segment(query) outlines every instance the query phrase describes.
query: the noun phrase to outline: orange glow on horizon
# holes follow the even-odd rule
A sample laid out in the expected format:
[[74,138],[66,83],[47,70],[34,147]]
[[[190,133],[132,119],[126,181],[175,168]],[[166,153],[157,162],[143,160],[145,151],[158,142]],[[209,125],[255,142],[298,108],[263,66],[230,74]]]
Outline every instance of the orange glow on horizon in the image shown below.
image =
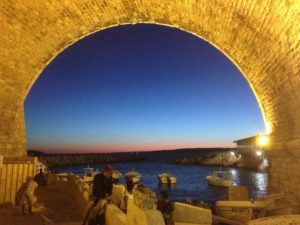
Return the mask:
[[31,148],[42,151],[46,153],[54,154],[65,153],[103,153],[126,152],[139,152],[150,151],[169,150],[173,150],[187,148],[230,148],[234,147],[234,144],[222,143],[214,143],[198,144],[194,143],[186,144],[158,144],[156,145],[136,143],[137,144],[132,143],[128,144],[123,144],[93,145],[89,145],[63,146],[45,147],[41,147]]

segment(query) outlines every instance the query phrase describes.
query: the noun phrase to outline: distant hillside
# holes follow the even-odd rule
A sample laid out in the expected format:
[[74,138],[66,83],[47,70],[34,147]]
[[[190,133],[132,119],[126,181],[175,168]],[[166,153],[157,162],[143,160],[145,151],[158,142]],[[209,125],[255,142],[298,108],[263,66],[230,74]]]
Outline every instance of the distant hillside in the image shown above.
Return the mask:
[[35,150],[28,150],[27,153],[27,155],[33,157],[37,157],[46,156],[47,154],[41,151]]

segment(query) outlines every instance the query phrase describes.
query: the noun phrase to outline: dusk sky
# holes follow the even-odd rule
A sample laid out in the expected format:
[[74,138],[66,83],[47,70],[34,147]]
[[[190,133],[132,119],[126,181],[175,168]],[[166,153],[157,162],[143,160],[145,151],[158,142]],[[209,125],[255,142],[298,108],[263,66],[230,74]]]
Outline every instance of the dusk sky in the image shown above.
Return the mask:
[[215,48],[203,40],[188,33],[172,28],[154,25],[125,25],[98,32],[79,41],[65,50],[48,65],[31,90],[25,103],[25,113],[28,149],[40,150],[51,153],[70,152],[109,152],[154,150],[199,147],[234,147],[233,141],[260,133],[264,133],[265,129],[261,111],[248,83],[230,60]]

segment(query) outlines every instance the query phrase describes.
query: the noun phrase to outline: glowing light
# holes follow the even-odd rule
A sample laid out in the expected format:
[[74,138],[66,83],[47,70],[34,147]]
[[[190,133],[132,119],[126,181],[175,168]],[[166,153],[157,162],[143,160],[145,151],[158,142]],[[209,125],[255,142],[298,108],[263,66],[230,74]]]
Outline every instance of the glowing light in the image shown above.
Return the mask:
[[260,151],[256,151],[256,155],[259,156],[263,155],[262,154],[262,152]]
[[269,140],[270,139],[266,136],[259,136],[257,142],[260,146],[263,146],[267,144]]
[[266,134],[268,134],[268,136],[271,132],[271,127],[269,123],[267,122],[266,121],[267,120],[264,120],[265,122]]
[[266,159],[263,160],[263,165],[266,167],[270,166],[269,165],[268,160]]
[[234,156],[235,154],[232,150],[230,153],[231,156]]

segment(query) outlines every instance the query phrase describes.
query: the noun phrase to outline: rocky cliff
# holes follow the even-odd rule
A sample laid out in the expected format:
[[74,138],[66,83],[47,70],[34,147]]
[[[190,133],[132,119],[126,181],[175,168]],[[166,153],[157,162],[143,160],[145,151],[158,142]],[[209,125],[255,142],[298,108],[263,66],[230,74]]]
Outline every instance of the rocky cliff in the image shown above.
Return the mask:
[[210,153],[204,156],[196,158],[189,158],[179,159],[175,160],[175,164],[188,165],[201,165],[214,166],[233,167],[244,168],[258,170],[262,162],[263,161],[259,158],[255,156],[249,155],[243,155],[236,153],[232,154],[232,152],[230,151],[221,151],[223,152],[218,152]]

